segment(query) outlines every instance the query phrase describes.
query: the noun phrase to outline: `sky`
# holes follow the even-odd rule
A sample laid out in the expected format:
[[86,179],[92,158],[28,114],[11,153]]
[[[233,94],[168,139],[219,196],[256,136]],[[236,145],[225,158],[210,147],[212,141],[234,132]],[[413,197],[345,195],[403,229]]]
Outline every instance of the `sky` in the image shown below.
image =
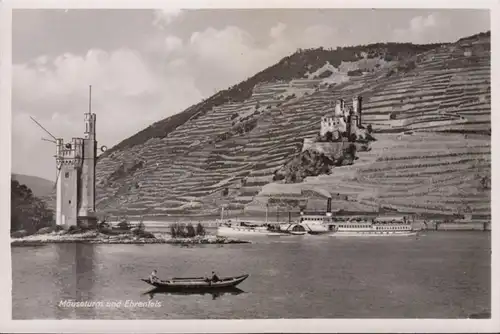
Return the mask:
[[195,10],[78,9],[14,9],[12,15],[12,172],[37,176],[51,180],[55,180],[55,145],[40,139],[49,137],[30,120],[31,115],[55,136],[69,140],[73,137],[83,137],[84,126],[83,115],[88,109],[89,85],[92,85],[92,111],[97,114],[97,135],[98,145],[112,146],[155,122],[179,112],[222,89],[232,86],[279,61],[299,48],[347,46],[380,42],[404,42],[423,43],[452,42],[469,35],[490,30],[490,14],[488,10],[454,9],[242,9]]

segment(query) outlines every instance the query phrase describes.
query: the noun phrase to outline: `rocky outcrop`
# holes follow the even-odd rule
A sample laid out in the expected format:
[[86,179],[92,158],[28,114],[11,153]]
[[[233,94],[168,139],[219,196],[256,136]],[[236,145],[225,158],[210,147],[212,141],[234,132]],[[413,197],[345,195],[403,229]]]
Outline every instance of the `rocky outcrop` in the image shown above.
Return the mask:
[[274,181],[279,181],[283,180],[286,183],[295,183],[302,182],[307,176],[317,176],[323,174],[330,174],[332,169],[338,166],[349,165],[353,163],[356,157],[356,145],[348,142],[338,142],[334,143],[309,143],[308,148],[303,151],[297,156],[291,160],[274,173]]

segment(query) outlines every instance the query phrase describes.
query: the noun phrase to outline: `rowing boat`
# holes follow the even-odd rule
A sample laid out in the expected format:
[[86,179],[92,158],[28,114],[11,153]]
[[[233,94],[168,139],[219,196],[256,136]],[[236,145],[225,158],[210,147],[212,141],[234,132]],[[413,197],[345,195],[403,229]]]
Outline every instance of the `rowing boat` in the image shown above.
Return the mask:
[[169,280],[163,280],[151,282],[149,279],[140,279],[143,281],[159,289],[174,291],[194,291],[192,290],[200,291],[211,290],[226,289],[231,287],[235,287],[246,279],[250,275],[246,274],[241,276],[222,278],[215,282],[203,277],[183,278],[173,278]]
[[244,293],[244,291],[236,287],[229,287],[227,288],[221,288],[210,290],[192,290],[194,289],[188,290],[174,290],[157,288],[153,288],[153,289],[142,294],[144,295],[149,295],[151,299],[155,297],[155,295],[159,294],[166,295],[179,295],[183,296],[192,295],[211,295],[214,300],[224,295],[238,295]]

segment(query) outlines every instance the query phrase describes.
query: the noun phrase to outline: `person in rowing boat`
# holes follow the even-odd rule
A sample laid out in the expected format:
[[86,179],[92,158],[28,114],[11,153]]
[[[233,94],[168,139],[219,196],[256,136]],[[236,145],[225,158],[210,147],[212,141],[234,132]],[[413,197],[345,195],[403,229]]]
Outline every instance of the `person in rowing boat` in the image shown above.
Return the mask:
[[211,281],[214,282],[218,282],[220,279],[219,278],[213,270],[212,272],[212,276]]
[[150,274],[149,279],[151,283],[154,283],[159,281],[159,278],[157,276],[157,271],[156,269]]

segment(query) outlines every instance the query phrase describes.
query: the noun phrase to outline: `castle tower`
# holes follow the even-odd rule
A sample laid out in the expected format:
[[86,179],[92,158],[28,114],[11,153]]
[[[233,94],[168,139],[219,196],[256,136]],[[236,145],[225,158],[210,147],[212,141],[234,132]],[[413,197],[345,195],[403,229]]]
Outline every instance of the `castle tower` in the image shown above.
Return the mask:
[[89,112],[85,114],[85,129],[84,138],[73,138],[71,142],[66,143],[60,138],[56,140],[56,160],[58,172],[57,186],[56,224],[68,228],[71,226],[92,227],[96,224],[95,207],[95,171],[97,151],[96,132],[96,115],[90,112],[90,107]]
[[83,159],[83,143],[81,138],[73,138],[71,142],[64,143],[62,139],[56,139],[56,161],[58,170],[57,185],[56,225],[61,225],[67,227],[76,225],[78,214],[78,195],[77,191],[79,183],[80,173]]
[[352,117],[352,113],[349,113],[346,117],[346,128],[347,138],[349,139],[351,138],[352,130],[352,120],[351,122]]
[[335,116],[341,116],[343,115],[343,111],[341,107],[342,102],[340,101],[342,100],[336,100],[335,108],[334,113]]
[[358,125],[359,123],[359,119],[357,114],[353,113],[350,117],[349,121],[350,125],[350,130],[349,137],[351,142],[352,135],[355,134],[357,133],[355,132],[359,129]]
[[355,96],[352,101],[353,107],[353,111],[354,113],[357,117],[357,126],[360,127],[361,127],[362,123],[362,97],[360,96]]
[[96,132],[96,115],[90,112],[90,109],[89,112],[85,114],[85,125],[86,129],[84,134],[83,145],[83,149],[84,159],[82,165],[80,181],[79,194],[80,202],[78,215],[82,225],[92,227],[95,222],[95,172],[97,151]]

